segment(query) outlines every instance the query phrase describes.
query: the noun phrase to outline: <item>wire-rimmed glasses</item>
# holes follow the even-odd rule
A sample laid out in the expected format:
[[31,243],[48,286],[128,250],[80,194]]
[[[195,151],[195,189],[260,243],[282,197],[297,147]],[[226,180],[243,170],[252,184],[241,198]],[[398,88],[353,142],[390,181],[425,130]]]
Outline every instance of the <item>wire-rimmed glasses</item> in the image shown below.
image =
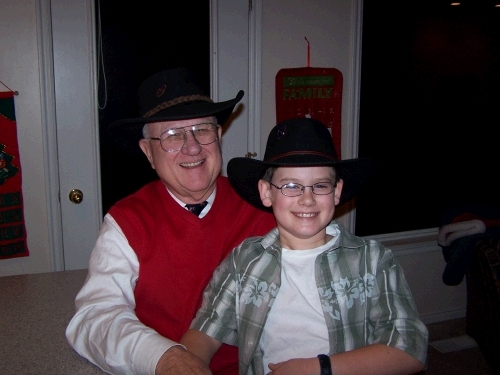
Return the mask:
[[295,183],[289,183],[285,184],[280,187],[272,183],[269,183],[275,188],[280,190],[283,195],[290,197],[295,197],[304,194],[305,188],[310,187],[315,195],[327,195],[332,193],[335,189],[337,185],[336,183],[328,182],[319,182],[309,186],[305,186],[301,184]]
[[148,139],[159,140],[163,150],[167,152],[172,152],[179,151],[183,146],[186,139],[186,132],[191,132],[196,140],[201,145],[207,145],[215,142],[218,138],[218,134],[217,130],[219,125],[212,123],[202,123],[198,124],[182,127],[169,129],[161,133],[159,137],[151,137]]

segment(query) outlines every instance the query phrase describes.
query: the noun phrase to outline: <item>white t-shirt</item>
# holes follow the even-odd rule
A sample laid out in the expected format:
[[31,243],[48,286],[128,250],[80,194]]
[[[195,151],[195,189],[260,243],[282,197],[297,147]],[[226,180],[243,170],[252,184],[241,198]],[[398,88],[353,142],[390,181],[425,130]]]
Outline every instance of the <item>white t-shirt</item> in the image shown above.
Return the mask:
[[317,288],[314,269],[316,257],[334,244],[338,238],[338,233],[329,233],[334,237],[326,244],[314,249],[306,250],[296,250],[282,249],[281,287],[266,321],[260,342],[260,348],[263,353],[264,370],[269,373],[268,363],[277,363],[295,358],[310,358],[330,351],[329,344],[328,332]]

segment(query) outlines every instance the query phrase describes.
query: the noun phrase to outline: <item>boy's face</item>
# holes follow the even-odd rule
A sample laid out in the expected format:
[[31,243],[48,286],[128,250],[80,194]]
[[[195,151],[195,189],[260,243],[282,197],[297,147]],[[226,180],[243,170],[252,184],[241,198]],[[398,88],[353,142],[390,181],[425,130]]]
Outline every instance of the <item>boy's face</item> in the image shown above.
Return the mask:
[[[333,218],[335,207],[339,202],[343,181],[339,181],[332,194],[324,195],[317,195],[313,193],[311,187],[306,187],[302,195],[291,197],[283,195],[281,190],[264,181],[260,180],[258,185],[261,199],[264,205],[268,207],[272,206],[277,223],[282,246],[291,249],[309,249],[317,247],[326,243],[326,227]],[[281,167],[276,170],[271,183],[281,188],[284,184],[293,183],[309,186],[322,182],[335,183],[332,167],[322,166],[316,167]]]

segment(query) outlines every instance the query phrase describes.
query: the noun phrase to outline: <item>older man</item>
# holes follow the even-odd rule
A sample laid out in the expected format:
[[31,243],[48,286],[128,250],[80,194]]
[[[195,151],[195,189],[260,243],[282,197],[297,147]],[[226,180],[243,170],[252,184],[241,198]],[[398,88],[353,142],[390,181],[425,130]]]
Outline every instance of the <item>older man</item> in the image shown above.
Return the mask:
[[187,351],[177,343],[187,329],[201,302],[202,291],[210,279],[213,271],[232,249],[246,237],[265,234],[276,225],[273,216],[248,204],[235,193],[226,178],[220,175],[222,160],[220,140],[224,124],[243,95],[241,90],[233,100],[215,103],[205,94],[191,73],[185,69],[170,69],[153,75],[141,84],[138,95],[141,116],[112,123],[109,128],[113,138],[125,148],[134,151],[141,149],[160,179],[148,184],[133,194],[116,203],[106,215],[90,260],[87,280],[76,298],[76,313],[69,324],[66,333],[69,342],[78,353],[107,372],[114,374],[215,374],[234,375],[238,373],[236,348],[224,345],[211,362],[210,369],[197,357]]

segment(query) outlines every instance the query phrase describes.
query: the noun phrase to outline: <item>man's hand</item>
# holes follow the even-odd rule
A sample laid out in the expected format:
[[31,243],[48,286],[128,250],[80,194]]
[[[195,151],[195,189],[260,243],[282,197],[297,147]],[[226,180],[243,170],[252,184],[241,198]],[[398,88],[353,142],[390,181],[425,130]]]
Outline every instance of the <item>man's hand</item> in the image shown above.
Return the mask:
[[207,365],[200,358],[184,349],[182,346],[174,346],[167,350],[161,357],[155,369],[155,375],[177,375],[181,374],[200,375],[212,375],[212,373]]

